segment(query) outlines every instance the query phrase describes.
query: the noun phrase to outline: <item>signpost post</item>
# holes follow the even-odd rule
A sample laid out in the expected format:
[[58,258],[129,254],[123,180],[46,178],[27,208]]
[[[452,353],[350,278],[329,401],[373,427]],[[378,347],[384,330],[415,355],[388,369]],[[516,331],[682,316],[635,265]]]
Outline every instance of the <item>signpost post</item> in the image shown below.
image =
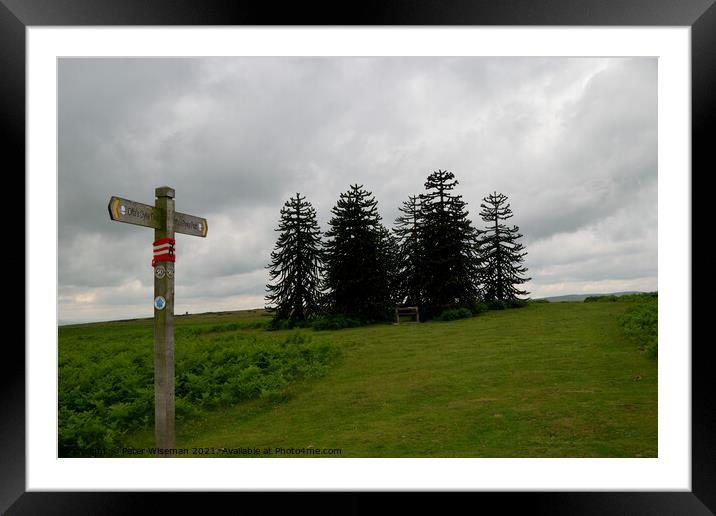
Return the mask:
[[[139,203],[117,197],[110,198],[108,207],[111,220],[153,228],[155,232],[153,267],[154,271],[154,372],[155,394],[155,442],[158,450],[175,449],[175,398],[173,317],[174,313],[174,239],[175,233],[206,237],[208,227],[206,219],[174,211],[175,190],[167,186],[155,189],[156,200],[154,206]],[[164,453],[158,451],[157,456],[172,457],[173,453]]]

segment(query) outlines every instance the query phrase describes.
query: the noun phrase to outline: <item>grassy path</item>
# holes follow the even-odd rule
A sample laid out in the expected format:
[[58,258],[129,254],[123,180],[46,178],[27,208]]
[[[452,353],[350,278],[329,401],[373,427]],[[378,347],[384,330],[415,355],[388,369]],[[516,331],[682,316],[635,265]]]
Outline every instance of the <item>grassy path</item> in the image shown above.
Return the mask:
[[[471,319],[420,324],[383,325],[321,333],[341,348],[341,356],[324,378],[300,382],[293,387],[288,401],[275,405],[262,401],[248,402],[213,412],[201,421],[181,422],[177,428],[177,447],[254,448],[341,448],[341,457],[655,457],[657,453],[657,362],[641,354],[622,334],[616,322],[626,305],[618,303],[568,303],[532,304],[526,308],[492,312]],[[128,445],[141,448],[154,446],[151,430],[129,435]]]

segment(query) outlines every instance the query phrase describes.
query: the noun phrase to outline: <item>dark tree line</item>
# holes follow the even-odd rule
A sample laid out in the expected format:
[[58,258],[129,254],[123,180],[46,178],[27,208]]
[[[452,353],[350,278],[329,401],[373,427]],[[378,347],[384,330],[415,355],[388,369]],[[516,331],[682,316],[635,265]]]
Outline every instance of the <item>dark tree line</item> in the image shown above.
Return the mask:
[[452,172],[439,170],[428,175],[423,193],[411,196],[402,205],[392,231],[383,226],[375,197],[361,185],[351,185],[348,191],[341,193],[333,209],[328,229],[322,236],[317,224],[315,209],[298,193],[282,207],[278,230],[280,234],[271,257],[267,301],[278,319],[305,320],[320,314],[338,314],[362,320],[381,320],[387,318],[396,304],[418,306],[425,317],[435,317],[448,308],[473,307],[482,302],[509,301],[529,293],[517,287],[530,279],[524,276],[527,271],[523,264],[525,253],[518,227],[503,224],[513,215],[506,196],[495,192],[482,200],[480,216],[485,223],[484,228],[476,228],[469,217],[467,205],[455,190],[458,182]]

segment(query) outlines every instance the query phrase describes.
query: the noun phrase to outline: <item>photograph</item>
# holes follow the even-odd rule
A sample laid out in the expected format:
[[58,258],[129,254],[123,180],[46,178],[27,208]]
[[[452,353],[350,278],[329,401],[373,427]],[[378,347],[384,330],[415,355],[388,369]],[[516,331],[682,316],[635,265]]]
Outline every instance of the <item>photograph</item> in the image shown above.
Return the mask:
[[57,57],[57,452],[59,458],[502,458],[659,458],[658,297],[659,61],[658,57],[394,56]]
[[25,170],[25,343],[6,347],[0,446],[0,514],[127,514],[150,505],[181,513],[219,501],[244,502],[249,493],[304,493],[313,508],[328,507],[323,494],[336,493],[342,513],[370,512],[390,492],[406,493],[425,509],[425,493],[459,493],[506,510],[542,514],[714,514],[714,425],[709,346],[693,336],[694,308],[704,307],[691,283],[703,253],[693,253],[694,214],[699,183],[713,168],[714,0],[631,2],[457,2],[369,3],[346,14],[305,5],[280,9],[187,0],[167,6],[137,2],[0,0],[1,125],[10,178]]

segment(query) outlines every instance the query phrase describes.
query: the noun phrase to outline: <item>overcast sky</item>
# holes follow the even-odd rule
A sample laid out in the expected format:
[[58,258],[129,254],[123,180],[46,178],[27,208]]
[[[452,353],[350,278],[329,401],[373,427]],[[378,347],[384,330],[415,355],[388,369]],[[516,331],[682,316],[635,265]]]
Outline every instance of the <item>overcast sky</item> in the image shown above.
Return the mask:
[[153,205],[155,187],[167,185],[176,189],[176,210],[209,219],[207,239],[177,234],[176,314],[263,307],[269,254],[274,245],[280,208],[288,197],[299,191],[315,206],[323,231],[339,193],[355,182],[374,192],[384,223],[391,228],[403,199],[421,192],[427,175],[438,168],[454,172],[474,223],[483,226],[478,214],[481,199],[493,190],[507,194],[526,247],[531,297],[657,288],[657,60],[652,58],[323,58],[59,59],[59,214],[59,321],[76,322],[152,316],[153,280],[151,265],[153,230],[109,220],[107,205],[112,194]]

